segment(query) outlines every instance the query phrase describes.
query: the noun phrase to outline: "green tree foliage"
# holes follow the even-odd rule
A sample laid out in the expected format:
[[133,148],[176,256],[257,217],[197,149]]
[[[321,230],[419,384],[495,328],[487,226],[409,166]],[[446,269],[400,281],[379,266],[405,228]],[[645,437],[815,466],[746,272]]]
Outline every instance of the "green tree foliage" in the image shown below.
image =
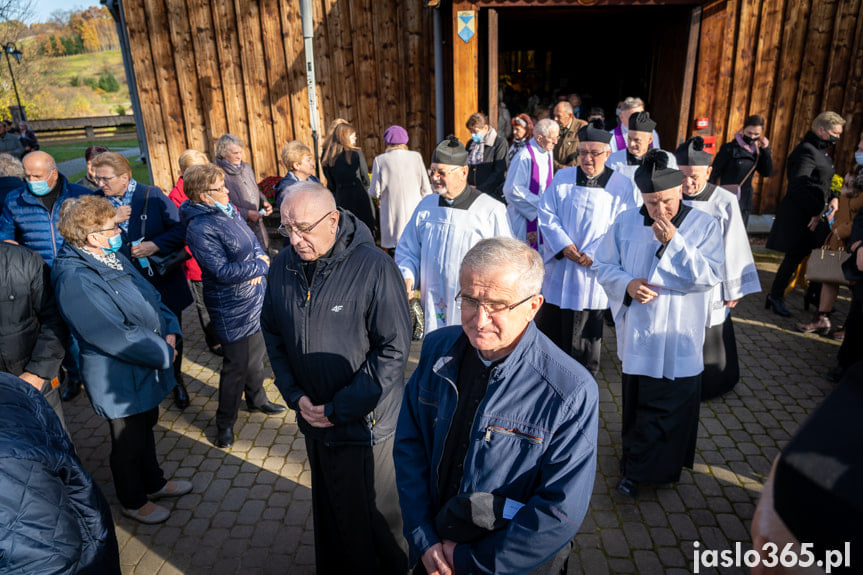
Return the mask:
[[107,8],[91,6],[87,9],[59,14],[52,22],[31,25],[30,31],[36,35],[35,45],[38,54],[48,56],[63,56],[117,49],[119,45],[115,24]]
[[119,92],[120,86],[118,81],[112,72],[109,70],[100,74],[98,82],[98,87],[106,92]]

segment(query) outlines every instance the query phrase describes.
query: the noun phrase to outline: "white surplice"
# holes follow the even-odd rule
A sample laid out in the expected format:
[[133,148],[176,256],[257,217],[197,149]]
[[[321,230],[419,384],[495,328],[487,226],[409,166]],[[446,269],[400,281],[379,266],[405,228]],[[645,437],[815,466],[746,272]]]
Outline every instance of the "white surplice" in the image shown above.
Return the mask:
[[[609,143],[611,147],[611,151],[614,153],[620,150],[617,146],[617,140],[613,129],[608,132],[612,134],[612,137]],[[658,133],[654,128],[653,133],[653,142],[652,140],[653,147],[658,148],[660,147],[660,142]],[[628,128],[622,125],[622,134],[624,139],[624,143],[627,143]]]
[[419,289],[425,317],[425,333],[441,327],[460,324],[460,310],[456,309],[454,300],[459,288],[459,269],[463,258],[467,251],[482,239],[500,236],[513,237],[504,204],[481,192],[468,209],[439,206],[441,196],[434,194],[426,195],[417,207],[403,232],[395,251],[395,260],[404,278],[413,280],[415,289]]
[[[721,234],[717,220],[707,214],[681,205],[681,210],[687,210],[674,236],[658,257],[661,246],[650,225],[646,225],[642,209],[633,209],[620,214],[603,239],[594,259],[599,281],[607,293],[616,324],[617,351],[622,363],[622,371],[627,374],[673,379],[698,375],[703,369],[703,343],[707,320],[709,292],[722,280],[724,257]],[[635,278],[646,278],[658,296],[644,305],[633,300],[626,306],[628,284]]]
[[537,208],[544,190],[549,171],[553,169],[552,160],[554,152],[548,152],[539,147],[533,137],[528,144],[533,151],[537,163],[540,188],[540,194],[534,194],[529,190],[533,163],[526,145],[512,159],[503,188],[503,192],[508,204],[507,211],[514,237],[526,242],[526,232],[527,222],[537,218]]
[[[643,204],[643,199],[635,181],[635,173],[639,165],[629,165],[627,161],[627,149],[624,149],[611,154],[606,162],[606,166],[622,174],[629,178],[633,185],[636,203],[639,206]],[[668,168],[677,169],[678,166],[674,155],[666,151],[662,150],[668,157]]]
[[572,167],[559,170],[541,200],[538,212],[540,229],[544,242],[540,250],[546,266],[546,272],[542,292],[548,302],[561,308],[574,310],[605,309],[608,305],[607,296],[597,280],[595,268],[580,265],[564,257],[556,257],[567,246],[573,244],[582,252],[593,258],[601,240],[617,216],[623,211],[636,207],[631,183],[625,176],[606,168],[599,178],[609,177],[603,187],[587,187],[576,184],[582,168]]
[[691,206],[716,218],[721,230],[725,255],[725,261],[723,281],[711,291],[710,312],[708,327],[723,324],[729,311],[724,302],[741,299],[745,295],[761,292],[760,282],[736,196],[727,190],[708,183],[697,196],[684,196],[684,203]]

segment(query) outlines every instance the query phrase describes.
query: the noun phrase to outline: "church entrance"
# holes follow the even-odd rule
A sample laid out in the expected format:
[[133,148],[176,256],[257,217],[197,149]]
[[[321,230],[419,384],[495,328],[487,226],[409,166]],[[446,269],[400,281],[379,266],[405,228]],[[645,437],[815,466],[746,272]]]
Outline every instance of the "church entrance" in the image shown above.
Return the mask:
[[479,45],[479,105],[495,117],[500,97],[512,116],[524,111],[534,116],[553,106],[561,95],[578,93],[582,99],[580,116],[586,119],[591,107],[601,107],[604,111],[608,130],[617,125],[615,110],[619,101],[628,96],[641,96],[655,121],[663,148],[673,150],[678,141],[689,134],[690,108],[701,11],[700,6],[673,4],[641,6],[614,5],[599,7],[508,7],[502,1],[498,7],[481,10],[479,16],[480,37],[489,39]]

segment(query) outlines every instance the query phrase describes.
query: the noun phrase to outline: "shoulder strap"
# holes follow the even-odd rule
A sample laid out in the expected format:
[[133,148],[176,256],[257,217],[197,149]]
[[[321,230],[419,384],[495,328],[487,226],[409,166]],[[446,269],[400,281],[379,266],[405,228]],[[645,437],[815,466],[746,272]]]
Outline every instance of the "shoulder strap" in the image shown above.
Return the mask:
[[739,185],[742,186],[753,174],[757,166],[759,160],[760,154],[760,148],[756,145],[756,151],[755,160],[751,169],[741,181]]
[[141,237],[146,239],[146,225],[148,208],[149,198],[149,194],[150,188],[147,186],[145,194],[145,200],[143,208],[140,216],[141,224]]

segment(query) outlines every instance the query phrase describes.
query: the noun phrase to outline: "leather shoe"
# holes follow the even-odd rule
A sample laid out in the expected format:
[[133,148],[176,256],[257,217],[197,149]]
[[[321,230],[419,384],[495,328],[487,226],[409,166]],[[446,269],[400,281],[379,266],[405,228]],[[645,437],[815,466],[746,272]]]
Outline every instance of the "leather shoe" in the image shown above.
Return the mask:
[[765,303],[765,309],[769,309],[772,308],[775,313],[783,317],[789,317],[791,314],[785,305],[784,298],[775,296],[768,293]]
[[620,481],[616,487],[617,491],[622,494],[630,497],[634,499],[637,495],[638,489],[638,483],[634,481],[627,477],[623,477]]
[[276,404],[268,401],[260,406],[248,406],[248,410],[251,412],[259,412],[263,413],[267,415],[273,415],[277,414],[282,413],[286,411],[286,407],[282,405]]
[[[122,508],[122,514],[145,524],[157,524],[166,521],[170,516],[170,510],[150,502],[137,509],[132,509]],[[145,507],[150,511],[143,515]]]
[[215,443],[216,447],[223,448],[229,448],[233,445],[234,441],[234,436],[233,429],[229,427],[230,428],[219,428],[218,430],[217,437]]
[[82,387],[82,384],[80,380],[73,380],[69,379],[71,380],[67,380],[66,384],[60,395],[62,401],[69,401],[73,399],[79,395]]
[[190,405],[190,397],[182,379],[183,378],[177,379],[177,384],[173,390],[175,405],[180,409],[184,409]]

